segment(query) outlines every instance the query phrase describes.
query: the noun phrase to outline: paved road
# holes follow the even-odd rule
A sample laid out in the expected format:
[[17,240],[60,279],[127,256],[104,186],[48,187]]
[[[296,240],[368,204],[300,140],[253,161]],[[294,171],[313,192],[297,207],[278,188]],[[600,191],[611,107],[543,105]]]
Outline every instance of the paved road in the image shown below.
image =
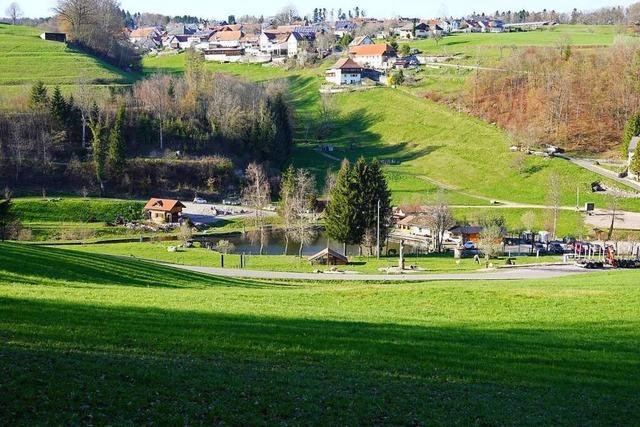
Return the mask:
[[176,265],[170,265],[172,267],[195,272],[226,277],[251,279],[321,281],[364,281],[387,282],[411,282],[488,280],[492,281],[501,280],[546,279],[589,273],[594,270],[587,270],[572,266],[562,265],[510,268],[505,268],[483,272],[432,274],[408,274],[400,275],[368,274],[302,273],[280,272],[249,270],[229,269]]
[[560,157],[563,158],[583,168],[600,175],[632,188],[636,190],[640,191],[640,182],[636,182],[632,180],[618,177],[617,173],[593,164],[591,161],[587,160],[573,158],[565,156]]

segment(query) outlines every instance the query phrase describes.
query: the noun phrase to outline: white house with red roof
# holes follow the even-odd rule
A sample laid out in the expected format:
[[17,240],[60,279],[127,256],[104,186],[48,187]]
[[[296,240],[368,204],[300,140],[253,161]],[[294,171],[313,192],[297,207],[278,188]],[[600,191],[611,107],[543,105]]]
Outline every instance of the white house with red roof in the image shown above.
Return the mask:
[[326,71],[325,77],[327,82],[337,85],[359,85],[362,81],[362,75],[363,69],[360,65],[350,58],[342,58],[335,65]]

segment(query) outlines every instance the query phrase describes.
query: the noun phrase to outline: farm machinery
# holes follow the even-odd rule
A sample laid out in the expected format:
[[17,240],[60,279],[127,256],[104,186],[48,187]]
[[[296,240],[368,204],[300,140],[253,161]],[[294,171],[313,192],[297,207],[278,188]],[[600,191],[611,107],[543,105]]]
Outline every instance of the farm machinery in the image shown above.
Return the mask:
[[602,269],[606,268],[627,269],[640,269],[640,246],[634,247],[629,256],[625,257],[619,256],[614,245],[596,245],[588,243],[576,243],[574,246],[574,253],[573,255],[576,265],[588,269]]

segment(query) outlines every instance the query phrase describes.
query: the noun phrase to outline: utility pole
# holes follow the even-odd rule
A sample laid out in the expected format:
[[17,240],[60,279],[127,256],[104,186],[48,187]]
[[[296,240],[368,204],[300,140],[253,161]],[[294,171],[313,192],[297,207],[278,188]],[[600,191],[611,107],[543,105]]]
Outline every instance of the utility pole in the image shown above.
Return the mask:
[[377,251],[376,251],[378,261],[380,258],[380,213],[381,203],[380,198],[377,203]]

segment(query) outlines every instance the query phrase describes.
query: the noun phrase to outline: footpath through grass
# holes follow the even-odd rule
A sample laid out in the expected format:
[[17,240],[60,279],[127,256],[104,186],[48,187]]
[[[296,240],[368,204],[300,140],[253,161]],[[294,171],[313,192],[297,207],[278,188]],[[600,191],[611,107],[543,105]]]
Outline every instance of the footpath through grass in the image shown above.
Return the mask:
[[132,261],[56,249],[0,244],[0,390],[5,398],[0,406],[1,424],[200,424],[338,424],[635,425],[640,423],[640,351],[639,273],[619,272],[549,281],[406,284],[365,284],[269,283],[223,279],[182,272]]

